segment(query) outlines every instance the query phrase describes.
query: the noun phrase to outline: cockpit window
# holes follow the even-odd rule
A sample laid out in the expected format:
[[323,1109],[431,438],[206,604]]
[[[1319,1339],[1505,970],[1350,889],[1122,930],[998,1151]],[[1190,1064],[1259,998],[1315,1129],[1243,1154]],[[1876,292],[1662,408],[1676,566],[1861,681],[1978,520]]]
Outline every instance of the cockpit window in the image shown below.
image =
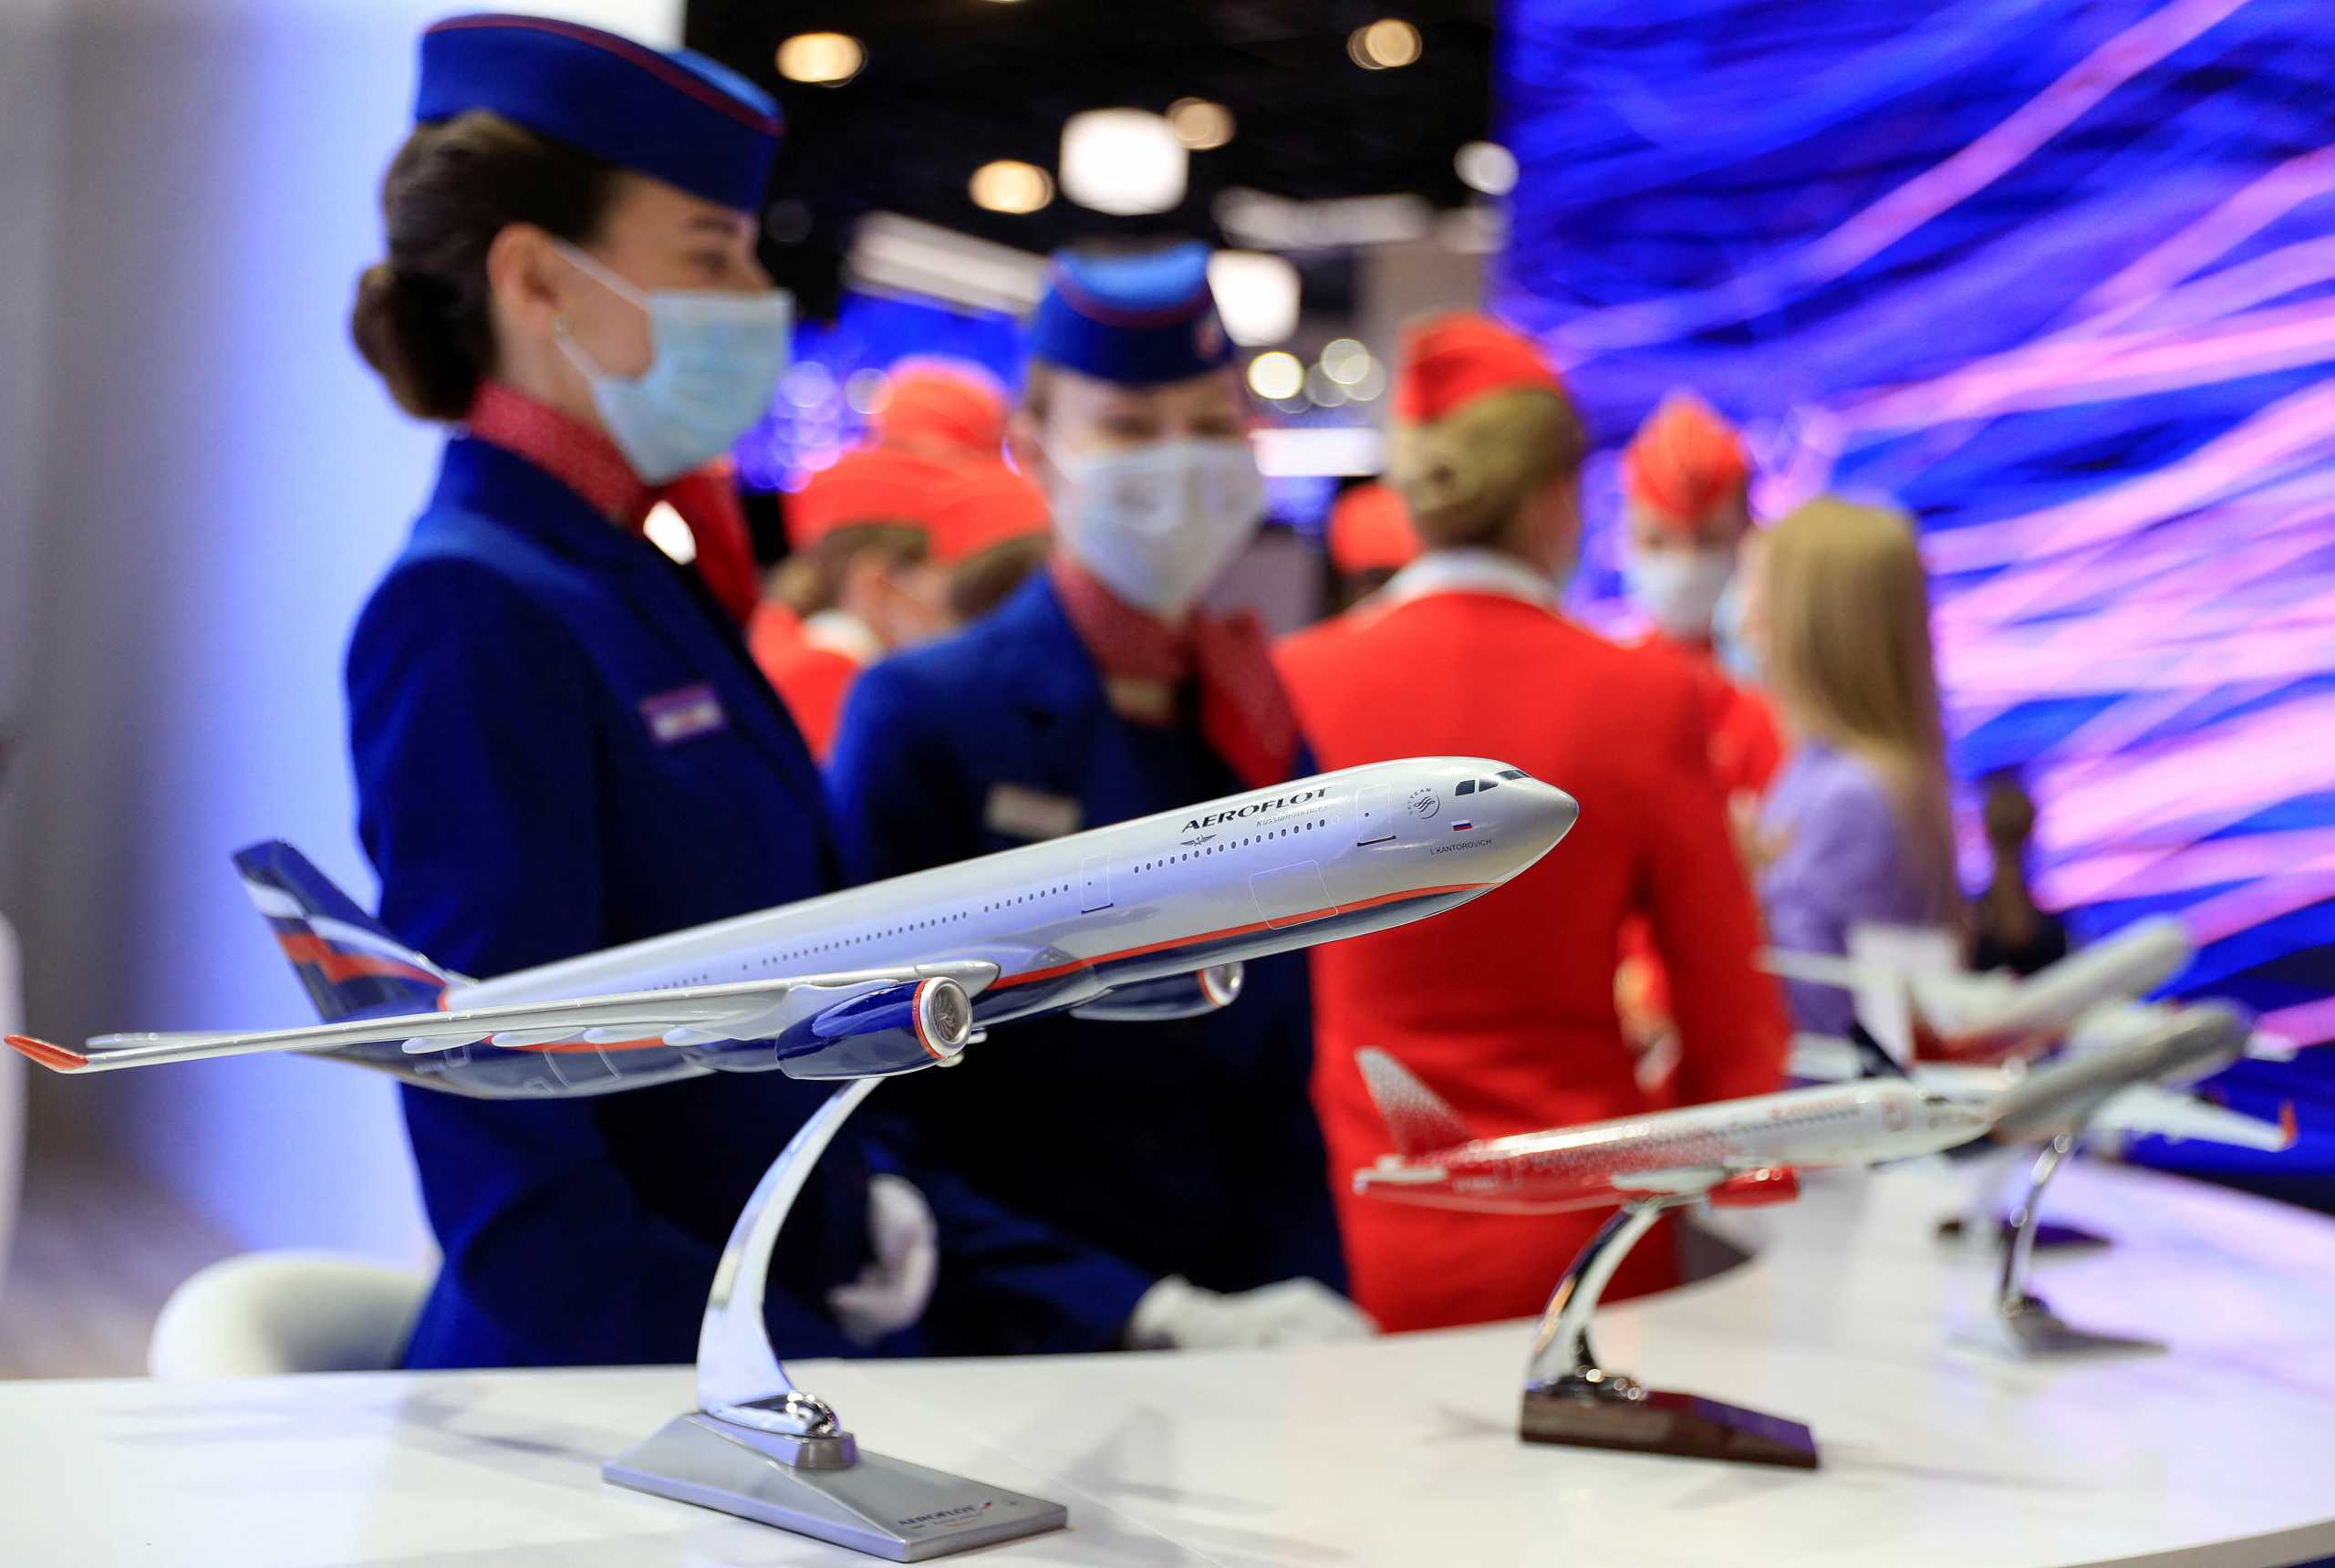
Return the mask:
[[1500,780],[1520,780],[1526,779],[1529,775],[1520,770],[1511,769],[1500,771],[1497,776]]
[[1455,795],[1461,796],[1470,795],[1476,792],[1477,784],[1476,781],[1470,780],[1460,783],[1455,789]]
[[1499,786],[1497,780],[1489,780],[1479,783],[1479,791],[1489,791]]

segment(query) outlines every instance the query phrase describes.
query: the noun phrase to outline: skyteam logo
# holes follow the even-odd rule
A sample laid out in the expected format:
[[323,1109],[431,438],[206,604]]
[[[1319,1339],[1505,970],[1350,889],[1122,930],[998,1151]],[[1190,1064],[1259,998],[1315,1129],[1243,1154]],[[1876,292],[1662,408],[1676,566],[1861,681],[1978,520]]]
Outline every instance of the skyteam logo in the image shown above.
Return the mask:
[[1326,785],[1203,815],[1186,821],[1181,831],[1191,833],[1215,826],[1245,820],[1278,811],[1319,801],[1329,794]]

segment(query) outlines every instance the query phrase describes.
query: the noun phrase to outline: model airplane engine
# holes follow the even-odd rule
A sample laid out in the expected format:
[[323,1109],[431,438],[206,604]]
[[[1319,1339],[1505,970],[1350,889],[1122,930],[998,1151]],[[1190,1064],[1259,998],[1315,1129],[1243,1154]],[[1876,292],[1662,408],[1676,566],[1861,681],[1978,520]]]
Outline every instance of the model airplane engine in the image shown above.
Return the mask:
[[1244,966],[1237,961],[1211,966],[1186,975],[1169,977],[1115,988],[1095,1002],[1074,1009],[1073,1015],[1084,1019],[1115,1022],[1157,1022],[1207,1014],[1229,1005],[1239,997],[1244,981]]
[[[938,976],[883,987],[841,1002],[781,1033],[775,1040],[776,1065],[789,1076],[804,1079],[838,1079],[894,1075],[957,1063],[972,1033],[972,1002],[964,986],[953,978]],[[704,1058],[707,1066],[743,1066],[745,1063],[711,1055]]]

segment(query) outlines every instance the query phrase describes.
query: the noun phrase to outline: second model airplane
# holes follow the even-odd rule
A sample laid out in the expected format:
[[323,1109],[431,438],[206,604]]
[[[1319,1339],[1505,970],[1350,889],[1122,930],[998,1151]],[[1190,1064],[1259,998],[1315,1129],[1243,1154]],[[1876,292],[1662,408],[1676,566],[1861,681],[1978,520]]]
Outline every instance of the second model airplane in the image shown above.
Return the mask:
[[1707,1195],[1715,1203],[1742,1205],[1782,1200],[1796,1194],[1796,1169],[1872,1164],[1941,1151],[1977,1137],[1992,1125],[1988,1111],[1898,1079],[1791,1091],[1506,1137],[1482,1137],[1387,1053],[1367,1048],[1356,1054],[1366,1086],[1386,1122],[1397,1151],[1353,1174],[1356,1193],[1424,1206],[1481,1212],[1528,1214],[1603,1207],[1649,1198]]
[[1441,757],[1373,763],[1119,824],[487,980],[455,975],[400,943],[285,844],[268,842],[235,856],[246,889],[317,1004],[322,1024],[262,1032],[104,1035],[79,1050],[17,1035],[6,1043],[55,1071],[83,1072],[265,1052],[302,1051],[371,1067],[431,1086],[489,1098],[600,1094],[717,1070],[769,1070],[813,1080],[886,1075],[952,1064],[981,1030],[1043,1013],[1136,1021],[1207,1012],[1235,999],[1243,961],[1403,924],[1467,903],[1534,865],[1573,826],[1579,807],[1564,792],[1494,760]]

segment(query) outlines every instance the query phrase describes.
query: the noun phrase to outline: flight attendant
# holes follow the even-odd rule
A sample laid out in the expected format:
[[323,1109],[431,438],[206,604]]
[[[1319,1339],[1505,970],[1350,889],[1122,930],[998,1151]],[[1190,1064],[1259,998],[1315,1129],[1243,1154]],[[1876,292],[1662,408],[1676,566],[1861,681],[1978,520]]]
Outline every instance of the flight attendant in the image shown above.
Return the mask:
[[1713,760],[1724,794],[1746,811],[1757,804],[1782,762],[1783,745],[1771,706],[1742,676],[1749,650],[1720,646],[1740,632],[1721,623],[1752,524],[1748,498],[1750,463],[1739,432],[1694,394],[1676,391],[1663,400],[1624,449],[1622,462],[1627,548],[1625,573],[1630,597],[1654,628],[1654,638],[1694,664],[1701,677],[1711,722]]
[[938,356],[918,356],[900,360],[890,370],[884,400],[870,426],[875,443],[948,462],[998,461],[1002,455],[1008,408],[1004,393],[984,369],[970,362]]
[[[1565,391],[1531,343],[1484,317],[1462,313],[1426,323],[1407,337],[1395,390],[1392,473],[1427,551],[1363,607],[1285,641],[1280,665],[1303,728],[1327,768],[1426,753],[1495,756],[1566,789],[1582,803],[1581,826],[1558,850],[1500,891],[1427,923],[1329,945],[1313,952],[1318,1034],[1315,1093],[1335,1179],[1394,1148],[1354,1061],[1360,1046],[1383,1045],[1489,1136],[1629,1115],[1648,1108],[1614,1012],[1613,960],[1622,920],[1642,911],[1670,969],[1684,1049],[1679,1086],[1694,1102],[1765,1092],[1780,1085],[1786,1033],[1777,990],[1753,968],[1757,918],[1712,773],[1702,699],[1693,672],[1666,651],[1614,646],[1559,613],[1556,587],[1574,564],[1580,531],[1577,483],[1585,434]],[[1387,1329],[1424,1328],[1535,1313],[1603,1214],[1523,1217],[1431,1212],[1354,1198],[1343,1180],[1336,1187],[1356,1301]],[[1676,1261],[1660,1246],[1640,1246],[1622,1270],[1622,1288],[1650,1289],[1673,1278]]]
[[925,641],[947,629],[948,576],[934,552],[935,503],[955,476],[949,465],[898,449],[870,447],[853,452],[811,478],[785,506],[790,555],[778,569],[768,606],[752,622],[750,643],[756,661],[782,697],[815,757],[826,757],[845,696],[862,670],[887,653]]
[[[362,840],[380,878],[382,919],[404,940],[467,972],[490,976],[818,893],[835,885],[835,857],[815,767],[707,580],[669,562],[638,532],[658,493],[718,458],[767,406],[788,345],[787,306],[754,260],[754,222],[779,133],[773,102],[716,63],[560,21],[482,15],[445,20],[422,36],[416,121],[380,191],[389,255],[362,275],[350,324],[358,347],[408,412],[451,426],[434,494],[356,627],[346,670]],[[726,1232],[763,1168],[826,1090],[771,1074],[714,1076],[623,1094],[516,1104],[406,1088],[404,1107],[426,1207],[445,1261],[405,1354],[411,1367],[686,1361]],[[906,1325],[922,1303],[837,1316],[875,1257],[898,1251],[868,1231],[871,1201],[894,1238],[926,1223],[911,1188],[870,1186],[846,1137],[797,1205],[769,1305],[773,1334],[791,1354],[842,1353]],[[589,1076],[588,1056],[565,1055],[556,1070]]]
[[[1033,322],[1027,390],[1009,432],[1018,466],[1040,479],[1053,506],[1056,547],[1045,569],[966,634],[887,661],[864,674],[847,702],[829,777],[838,821],[858,875],[894,876],[1282,781],[1305,770],[1305,757],[1254,618],[1215,618],[1197,607],[1259,526],[1264,496],[1244,438],[1249,411],[1208,285],[1203,245],[1107,259],[1058,255]],[[1139,1025],[1039,1020],[963,1071],[904,1078],[871,1107],[898,1117],[918,1157],[947,1167],[1013,1210],[1074,1236],[1093,1250],[1085,1268],[1032,1274],[1020,1299],[966,1300],[943,1255],[935,1349],[961,1351],[1279,1342],[1356,1334],[1367,1326],[1338,1292],[1344,1281],[1318,1129],[1307,1096],[1311,1035],[1302,960],[1252,961],[1238,1002],[1205,1017]]]

